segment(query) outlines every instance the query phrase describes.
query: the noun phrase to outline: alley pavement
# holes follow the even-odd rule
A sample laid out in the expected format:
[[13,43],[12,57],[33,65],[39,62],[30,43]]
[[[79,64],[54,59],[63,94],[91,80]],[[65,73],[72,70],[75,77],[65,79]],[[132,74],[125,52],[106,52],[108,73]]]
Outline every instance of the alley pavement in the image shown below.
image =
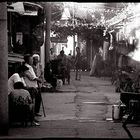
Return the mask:
[[[42,95],[43,103],[45,111],[45,115],[43,112],[43,107],[41,106],[40,112],[43,116],[36,118],[39,120],[40,126],[28,126],[24,128],[22,127],[16,126],[9,129],[9,134],[6,136],[1,136],[0,139],[18,139],[25,138],[29,139],[56,138],[97,138],[125,139],[129,139],[128,135],[122,126],[122,122],[116,122],[112,120],[112,105],[119,101],[120,94],[115,92],[115,88],[111,83],[109,78],[103,78],[90,77],[88,72],[82,72],[82,77],[80,81],[75,80],[75,74],[72,70],[71,75],[71,80],[70,85],[66,84],[61,87],[58,92],[43,92]],[[127,126],[129,130],[134,138],[140,138],[140,124],[128,124]]]

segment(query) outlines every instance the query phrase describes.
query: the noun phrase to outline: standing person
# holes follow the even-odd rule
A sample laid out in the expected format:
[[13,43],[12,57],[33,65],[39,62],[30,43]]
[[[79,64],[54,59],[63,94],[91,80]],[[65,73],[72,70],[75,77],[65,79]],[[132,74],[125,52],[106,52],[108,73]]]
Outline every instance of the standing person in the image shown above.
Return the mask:
[[50,61],[57,59],[57,55],[54,53],[53,48],[50,48]]
[[[44,81],[44,71],[40,62],[40,56],[38,54],[34,54],[33,57],[33,65],[32,66],[37,77],[40,78],[41,82],[41,83],[37,81],[38,86],[38,90],[40,97],[39,98],[41,98],[42,105],[43,105],[43,101],[41,95],[41,88],[43,87]],[[43,108],[44,115],[45,117],[44,105]],[[40,102],[40,99],[39,100],[38,102]]]
[[65,50],[61,50],[59,55],[57,57],[58,61],[59,59],[61,63],[63,66],[66,66],[67,62],[67,57],[64,51]]
[[81,58],[82,60],[81,56],[80,49],[79,47],[76,47],[76,52],[77,52],[74,63],[76,70],[75,80],[80,80],[81,78]]
[[72,66],[72,57],[71,52],[67,57],[67,71],[66,72],[68,84],[70,84],[70,73]]
[[58,70],[59,68],[59,74],[62,75],[62,80],[64,85],[65,83],[66,74],[67,66],[67,56],[65,54],[64,50],[61,50],[59,56],[58,54],[57,58],[59,62],[58,68],[59,66]]
[[41,87],[44,82],[44,71],[40,62],[40,56],[38,54],[34,54],[33,57],[33,65],[32,66],[35,73],[38,78],[40,78],[41,82],[42,83],[38,82],[37,82],[40,89]]
[[98,51],[95,55],[92,63],[90,74],[90,76],[95,76],[100,77],[102,72],[103,66],[102,62],[102,58],[101,54],[102,56],[101,52],[100,47]]
[[32,88],[36,89],[34,91],[34,93],[32,93],[32,97],[35,97],[35,115],[37,116],[41,116],[40,112],[39,114],[41,103],[41,94],[38,89],[38,82],[41,83],[41,82],[40,78],[37,77],[34,71],[32,66],[33,64],[33,59],[31,55],[30,54],[26,54],[24,57],[24,65],[28,67],[29,69],[29,70],[25,72],[25,76],[24,79],[26,84],[28,88],[32,89]]

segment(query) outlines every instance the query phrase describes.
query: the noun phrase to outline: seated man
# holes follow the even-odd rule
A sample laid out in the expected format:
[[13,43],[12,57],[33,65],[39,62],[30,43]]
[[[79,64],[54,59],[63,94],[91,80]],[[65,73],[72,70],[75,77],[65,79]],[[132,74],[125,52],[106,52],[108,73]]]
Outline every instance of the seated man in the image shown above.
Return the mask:
[[[8,94],[9,96],[11,92],[14,91],[14,84],[17,82],[22,82],[24,86],[24,89],[28,90],[28,91],[30,94],[32,99],[32,103],[35,103],[35,95],[33,94],[37,93],[36,89],[35,88],[31,88],[27,87],[27,86],[24,80],[25,72],[29,70],[29,68],[24,65],[21,65],[18,69],[16,73],[14,73],[10,78],[9,76],[8,83]],[[34,119],[34,121],[38,122],[38,120]]]
[[54,90],[55,90],[57,85],[57,81],[56,74],[54,74],[51,66],[52,66],[50,62],[48,62],[45,67],[44,73],[44,77],[47,82],[51,84]]
[[24,122],[26,126],[27,124],[27,122],[30,121],[32,125],[33,124],[37,126],[39,126],[39,124],[35,122],[34,121],[34,103],[33,105],[32,100],[30,94],[27,90],[24,89],[24,87],[23,83],[19,81],[14,84],[14,90],[10,93],[9,98],[9,111],[10,109],[9,113],[11,121],[13,120],[16,121],[20,120],[23,124],[24,126]]
[[23,78],[25,73],[25,71],[29,70],[29,68],[23,65],[22,65],[18,68],[17,72],[10,76],[12,77],[9,77],[8,82],[8,96],[14,89],[14,85],[15,83],[20,81],[21,82],[23,83],[25,87],[26,87],[26,86],[25,82]]

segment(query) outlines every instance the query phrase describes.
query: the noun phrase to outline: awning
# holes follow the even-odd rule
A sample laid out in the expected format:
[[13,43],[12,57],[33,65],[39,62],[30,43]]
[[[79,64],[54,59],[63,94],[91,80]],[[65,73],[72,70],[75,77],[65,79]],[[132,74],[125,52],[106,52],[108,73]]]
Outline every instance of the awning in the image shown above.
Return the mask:
[[10,12],[17,12],[15,11],[13,6],[7,5],[7,11]]
[[15,2],[17,3],[13,3],[13,4],[9,6],[13,6],[15,11],[16,11],[20,14],[24,14],[25,10],[24,7],[23,2]]
[[22,2],[25,4],[37,7],[42,9],[44,8],[40,5],[35,3],[27,2]]
[[7,11],[10,12],[18,12],[13,9],[9,9],[8,7]]
[[[15,11],[17,11],[19,14],[29,16],[37,16],[38,14],[38,8],[44,9],[43,8],[43,7],[38,4],[33,3],[29,2],[15,2],[17,3],[13,3],[13,4],[9,6],[13,6]],[[27,10],[25,7],[26,7],[27,4],[29,7],[34,7],[34,11],[32,8]]]

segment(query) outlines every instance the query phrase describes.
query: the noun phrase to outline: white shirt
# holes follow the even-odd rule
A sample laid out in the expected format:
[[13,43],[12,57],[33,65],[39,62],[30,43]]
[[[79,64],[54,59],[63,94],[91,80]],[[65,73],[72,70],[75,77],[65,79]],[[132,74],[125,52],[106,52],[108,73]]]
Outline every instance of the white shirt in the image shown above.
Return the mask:
[[14,89],[14,84],[17,82],[21,82],[25,85],[23,86],[26,86],[24,79],[20,77],[18,73],[14,73],[8,80],[8,96]]
[[26,63],[25,66],[26,66],[30,69],[25,72],[26,77],[25,75],[24,79],[27,86],[28,87],[33,87],[37,88],[38,86],[37,81],[33,79],[37,78],[37,77],[34,71],[32,66]]
[[50,52],[50,60],[55,60],[57,57],[57,55],[53,53],[52,55]]

